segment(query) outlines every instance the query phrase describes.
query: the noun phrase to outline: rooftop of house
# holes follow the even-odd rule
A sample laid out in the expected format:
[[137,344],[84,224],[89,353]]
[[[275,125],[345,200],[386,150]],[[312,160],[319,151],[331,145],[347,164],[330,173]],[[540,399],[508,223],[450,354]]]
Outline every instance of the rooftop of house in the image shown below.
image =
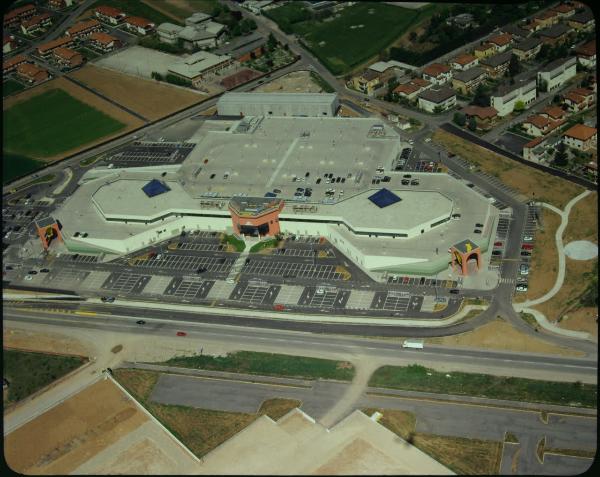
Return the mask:
[[564,136],[569,137],[583,141],[586,141],[595,136],[597,132],[596,128],[590,127],[583,124],[577,124],[568,129],[565,133],[564,131]]
[[454,74],[453,77],[456,80],[462,81],[464,83],[468,82],[487,74],[486,70],[480,67],[474,67],[464,71],[460,71]]
[[493,118],[497,116],[498,112],[495,108],[491,107],[482,107],[473,105],[469,105],[462,109],[463,113],[468,116],[475,116],[482,120],[487,119]]
[[443,102],[456,95],[455,91],[448,87],[441,87],[443,88],[435,89],[431,88],[424,91],[419,94],[418,97],[431,102],[439,104]]
[[423,74],[425,74],[433,77],[437,77],[442,74],[447,73],[450,71],[450,67],[446,65],[438,63],[433,63],[423,69]]

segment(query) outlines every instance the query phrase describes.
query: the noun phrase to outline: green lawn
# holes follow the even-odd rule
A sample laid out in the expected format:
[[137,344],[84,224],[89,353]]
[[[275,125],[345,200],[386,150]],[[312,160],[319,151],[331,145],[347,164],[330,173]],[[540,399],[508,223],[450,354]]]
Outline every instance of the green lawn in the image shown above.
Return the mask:
[[245,248],[246,245],[244,241],[236,238],[234,235],[225,235],[223,239],[224,242],[232,245],[238,252],[242,252]]
[[15,105],[2,113],[5,126],[3,130],[4,151],[26,156],[41,157],[49,157],[69,150],[114,133],[124,128],[124,124],[74,98],[62,90],[53,89]]
[[14,154],[3,152],[2,157],[3,184],[6,184],[17,178],[30,173],[42,167],[44,163],[22,155]]
[[281,28],[300,35],[307,46],[334,75],[341,75],[385,49],[414,24],[431,15],[439,6],[431,5],[417,10],[403,8],[382,3],[362,2],[344,9],[331,21],[301,20],[307,16],[306,12],[301,4],[293,2],[269,11],[265,14],[278,23]]
[[533,402],[584,407],[596,407],[597,399],[597,386],[589,384],[553,382],[521,378],[496,376],[452,371],[448,373],[440,372],[417,365],[412,365],[407,367],[387,366],[380,367],[371,377],[368,386],[393,388],[416,391],[473,396],[517,401],[522,402]]
[[256,253],[263,249],[276,247],[279,242],[277,239],[273,238],[273,239],[262,240],[251,247],[249,251],[251,253]]
[[3,83],[3,97],[5,97],[15,93],[24,89],[26,88],[20,83],[14,80],[10,79]]
[[240,351],[235,353],[229,353],[225,356],[196,355],[189,357],[175,357],[161,364],[165,365],[189,368],[223,371],[261,375],[293,377],[315,379],[319,378],[351,381],[354,375],[354,369],[351,365],[336,361],[316,358],[257,352]]
[[9,381],[8,394],[8,402],[13,403],[23,399],[82,365],[85,361],[84,358],[69,356],[51,355],[39,353],[3,349],[3,377]]
[[[153,22],[158,26],[159,24],[167,22],[172,23],[177,23],[174,19],[165,15],[152,7],[151,6],[140,1],[122,0],[99,0],[90,5],[89,10],[101,5],[117,8],[122,10],[129,16],[139,16],[147,19]],[[164,5],[165,10],[169,10],[168,4]]]

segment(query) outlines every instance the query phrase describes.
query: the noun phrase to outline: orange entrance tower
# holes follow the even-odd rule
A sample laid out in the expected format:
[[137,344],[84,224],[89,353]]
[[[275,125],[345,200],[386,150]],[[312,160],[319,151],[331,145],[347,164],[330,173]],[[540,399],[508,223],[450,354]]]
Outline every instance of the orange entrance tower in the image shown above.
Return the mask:
[[478,271],[481,267],[481,252],[479,246],[467,239],[454,245],[449,249],[452,257],[452,268],[458,267],[461,274],[465,276],[469,274],[468,265],[469,260],[475,258]]
[[279,215],[284,205],[283,200],[266,197],[259,198],[245,197],[235,197],[230,200],[228,207],[232,218],[233,228],[236,234],[240,235],[263,236],[274,236],[280,232],[279,219]]
[[46,217],[42,219],[35,222],[38,234],[41,240],[44,250],[47,250],[53,240],[57,238],[61,241],[63,241],[62,236],[60,231],[61,227],[58,221],[57,221],[52,217]]

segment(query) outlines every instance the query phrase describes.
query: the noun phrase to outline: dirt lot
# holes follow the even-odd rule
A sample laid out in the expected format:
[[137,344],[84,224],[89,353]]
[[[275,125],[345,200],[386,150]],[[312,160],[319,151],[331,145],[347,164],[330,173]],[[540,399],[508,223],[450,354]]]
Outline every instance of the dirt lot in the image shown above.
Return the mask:
[[75,78],[128,108],[151,120],[155,120],[168,114],[203,100],[206,96],[165,84],[159,84],[153,81],[145,80],[89,64],[79,70],[71,74]]
[[594,336],[598,337],[597,323],[594,321],[598,314],[597,308],[589,307],[577,308],[578,297],[584,291],[587,281],[583,274],[592,272],[595,260],[582,261],[572,260],[566,257],[566,272],[564,284],[558,293],[550,300],[534,307],[542,312],[550,322],[560,319],[559,326],[569,329],[575,330],[588,331]]
[[567,244],[572,241],[579,240],[587,240],[598,244],[598,193],[594,192],[578,202],[571,210],[567,227],[563,235],[563,243]]
[[525,293],[517,293],[513,302],[521,302],[538,298],[542,296],[552,288],[556,280],[558,273],[558,254],[556,246],[555,235],[557,229],[561,223],[560,216],[551,210],[543,208],[543,218],[544,230],[537,230],[535,237],[535,247],[531,256],[530,271],[528,286],[528,291]]
[[443,146],[448,150],[479,166],[482,170],[498,178],[503,182],[522,194],[528,197],[551,204],[561,209],[565,207],[569,200],[581,193],[585,189],[570,182],[515,162],[471,143],[445,131],[437,129],[432,137],[435,142]]
[[533,338],[517,330],[501,318],[497,318],[496,320],[469,332],[457,335],[437,338],[429,338],[425,341],[429,343],[451,346],[457,346],[485,348],[512,351],[554,354],[574,356],[583,356],[583,353],[579,351],[552,345],[541,339]]
[[318,93],[322,92],[322,88],[315,82],[308,71],[299,71],[297,72],[293,72],[267,83],[261,85],[254,90],[257,92],[264,92],[311,93]]
[[127,127],[112,136],[105,137],[71,150],[55,156],[39,159],[47,162],[51,162],[57,160],[98,143],[104,142],[111,137],[120,135],[144,124],[142,121],[81,87],[68,81],[62,77],[59,77],[34,88],[32,88],[21,93],[13,95],[3,100],[3,109],[9,108],[13,105],[31,98],[51,89],[61,89],[75,98],[125,124]]
[[64,335],[56,334],[48,332],[43,334],[24,330],[3,328],[3,339],[4,347],[41,352],[49,352],[53,353],[57,352],[85,356],[89,356],[91,349],[79,341],[68,337]]
[[9,434],[5,438],[5,457],[12,469],[20,473],[35,474],[67,474],[94,455],[113,443],[148,420],[147,416],[139,410],[135,404],[124,396],[110,381],[101,380],[80,393]]

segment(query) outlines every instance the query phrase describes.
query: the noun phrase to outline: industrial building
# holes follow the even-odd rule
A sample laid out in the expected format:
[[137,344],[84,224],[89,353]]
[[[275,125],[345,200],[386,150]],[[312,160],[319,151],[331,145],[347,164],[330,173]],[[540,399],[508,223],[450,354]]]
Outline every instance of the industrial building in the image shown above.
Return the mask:
[[221,97],[217,104],[218,115],[231,116],[279,116],[334,117],[339,107],[339,101],[336,94],[291,93],[234,93],[228,92]]
[[[405,145],[394,129],[375,119],[330,117],[297,117],[283,114],[277,117],[255,116],[205,121],[188,141],[195,146],[181,164],[117,168],[108,166],[94,168],[84,175],[75,191],[53,215],[61,227],[61,238],[70,251],[122,255],[177,236],[186,231],[211,230],[257,237],[271,236],[278,233],[321,236],[326,238],[364,270],[415,273],[436,273],[447,268],[452,259],[449,248],[468,239],[481,253],[486,251],[493,237],[499,211],[484,197],[460,180],[445,174],[414,173],[411,185],[401,185],[402,173],[391,172],[393,163]],[[295,110],[302,101],[293,98],[286,104],[282,101],[275,104],[286,112]],[[336,95],[323,95],[322,103],[337,104]],[[475,234],[473,228],[475,223],[483,225]]]

